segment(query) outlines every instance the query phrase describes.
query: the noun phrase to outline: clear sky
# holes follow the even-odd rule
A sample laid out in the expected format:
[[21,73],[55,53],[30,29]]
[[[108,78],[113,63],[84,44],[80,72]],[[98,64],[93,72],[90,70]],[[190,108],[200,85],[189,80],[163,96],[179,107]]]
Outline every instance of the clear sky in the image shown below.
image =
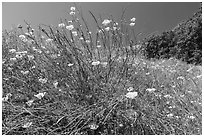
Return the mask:
[[[200,6],[200,2],[170,2],[172,3],[166,2],[161,3],[157,2],[143,2],[145,3],[139,2],[76,2],[77,6],[82,8],[83,14],[88,23],[90,27],[95,26],[93,18],[90,15],[88,11],[92,11],[98,18],[100,13],[104,19],[111,15],[113,16],[115,20],[119,21],[122,13],[123,8],[128,7],[125,15],[126,21],[133,17],[137,18],[135,28],[136,32],[141,32],[145,35],[149,34],[156,31],[161,32],[170,29],[174,27],[180,22],[193,16],[193,14],[197,11]],[[71,6],[74,6],[74,3],[70,2],[64,3],[66,2],[15,2],[2,2],[2,30],[6,29],[10,30],[14,26],[21,24],[25,26],[24,20],[30,23],[33,28],[37,28],[39,24],[44,23],[42,24],[58,26],[56,25],[60,23],[60,18],[65,19],[63,18],[71,19],[68,13]]]

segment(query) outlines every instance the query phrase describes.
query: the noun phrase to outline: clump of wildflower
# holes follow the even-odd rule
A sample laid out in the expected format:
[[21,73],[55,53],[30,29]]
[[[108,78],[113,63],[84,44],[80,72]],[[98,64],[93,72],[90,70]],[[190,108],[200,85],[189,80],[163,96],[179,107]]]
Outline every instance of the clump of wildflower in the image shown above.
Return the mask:
[[90,40],[86,40],[86,43],[90,43]]
[[100,61],[95,61],[91,63],[93,64],[91,65],[94,65],[95,66],[100,64]]
[[45,41],[48,43],[50,43],[54,40],[49,38]]
[[135,24],[136,23],[132,22],[129,24],[131,27],[135,25]]
[[27,56],[29,60],[33,60],[34,58],[34,56],[32,55],[27,55]]
[[132,87],[130,87],[126,90],[129,92],[133,91],[135,89]]
[[157,90],[154,88],[147,88],[146,91],[151,92],[153,92]]
[[60,23],[59,25],[58,23],[58,27],[63,28],[65,27],[65,24],[64,23]]
[[29,107],[33,104],[34,100],[33,99],[26,102],[26,103]]
[[193,116],[189,116],[190,119],[195,119],[195,116],[191,115]]
[[3,101],[8,101],[8,100],[12,95],[13,94],[9,93],[5,96],[7,97],[3,97],[2,100]]
[[137,96],[138,96],[138,92],[129,92],[124,96],[128,98],[133,99]]
[[76,12],[72,11],[71,10],[70,15],[75,15],[75,13]]
[[167,94],[168,95],[164,95],[165,98],[172,98],[172,96]]
[[21,59],[23,57],[22,54],[16,54],[16,58]]
[[33,95],[39,99],[41,99],[45,96],[46,92],[42,92],[44,93],[39,93],[35,95]]
[[22,74],[25,75],[29,73],[29,71],[21,71]]
[[26,35],[19,35],[19,37],[23,42],[27,42],[27,40],[25,36]]
[[70,9],[71,11],[75,11],[77,9],[75,7],[71,7]]
[[74,65],[75,64],[69,63],[68,66],[70,67]]
[[105,26],[107,26],[110,22],[111,24],[111,20],[106,19],[101,23]]
[[23,28],[21,24],[17,24],[19,25],[17,27],[21,29]]
[[106,67],[108,63],[109,62],[101,62],[100,64],[104,67]]
[[89,128],[93,130],[96,130],[99,126],[97,124],[93,123],[89,125]]
[[110,30],[110,27],[106,27],[105,30],[108,31]]
[[53,84],[56,89],[58,85],[58,81],[54,81]]
[[83,37],[78,38],[81,40],[83,40]]
[[10,58],[10,61],[16,61],[16,58]]
[[70,30],[74,29],[74,26],[72,25],[68,25],[70,26],[66,26],[66,29]]
[[136,18],[134,17],[129,21],[134,22],[136,21]]
[[171,113],[166,116],[168,117],[173,117],[173,114]]
[[9,52],[14,53],[17,51],[14,49],[10,49]]
[[27,128],[31,126],[32,124],[32,122],[29,122],[27,123],[22,126],[23,128]]
[[43,78],[45,79],[41,78],[40,77],[39,82],[43,83],[43,84],[47,82],[47,78]]
[[73,31],[72,34],[75,36],[77,36],[77,31]]

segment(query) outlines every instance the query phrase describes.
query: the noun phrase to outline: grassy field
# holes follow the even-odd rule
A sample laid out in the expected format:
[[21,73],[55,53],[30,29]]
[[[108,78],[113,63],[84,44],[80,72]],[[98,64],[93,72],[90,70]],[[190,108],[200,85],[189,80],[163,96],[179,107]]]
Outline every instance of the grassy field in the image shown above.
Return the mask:
[[98,29],[96,32],[90,32],[89,25],[77,9],[73,7],[69,10],[72,21],[63,20],[57,27],[45,26],[39,26],[39,30],[34,30],[28,23],[26,29],[20,25],[15,29],[9,32],[4,30],[2,37],[2,85],[3,89],[2,106],[2,133],[8,135],[100,135],[171,135],[202,135],[202,71],[201,66],[190,65],[173,58],[160,60],[147,60],[140,54],[142,50],[142,45],[137,42],[135,34],[132,28],[134,25],[134,18],[127,21],[121,16],[122,20],[119,24],[112,19],[105,19],[97,20],[94,15],[90,12],[96,22]]

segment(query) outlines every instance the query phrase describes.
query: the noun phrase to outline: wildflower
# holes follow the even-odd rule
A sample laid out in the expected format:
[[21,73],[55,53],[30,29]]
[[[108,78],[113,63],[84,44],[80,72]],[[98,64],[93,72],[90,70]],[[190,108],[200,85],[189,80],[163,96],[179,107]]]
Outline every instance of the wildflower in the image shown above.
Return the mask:
[[44,79],[40,78],[39,81],[39,82],[44,83],[48,82],[47,81],[47,79],[45,77]]
[[23,128],[27,128],[31,126],[32,124],[32,122],[29,122],[27,123],[22,126]]
[[153,92],[157,90],[154,88],[147,88],[146,91],[151,92]]
[[71,24],[72,22],[73,21],[68,21],[68,24]]
[[139,94],[136,92],[129,92],[124,96],[131,99],[133,99]]
[[109,62],[101,62],[100,64],[104,67],[106,67],[108,63]]
[[129,21],[134,22],[136,21],[136,18],[134,17]]
[[71,11],[75,11],[76,8],[75,7],[71,7],[70,9]]
[[81,40],[83,40],[83,37],[78,38]]
[[86,40],[86,43],[90,43],[90,40]]
[[118,26],[118,23],[116,22],[115,21],[114,26]]
[[23,35],[19,35],[19,38],[23,39],[27,38]]
[[53,84],[55,88],[57,88],[58,82],[56,81],[55,80]]
[[190,94],[194,93],[191,91],[190,91],[186,91]]
[[25,75],[29,73],[29,71],[21,71],[22,74]]
[[105,30],[108,31],[110,30],[110,27],[106,27]]
[[68,25],[70,26],[66,26],[66,29],[71,30],[75,27],[72,25]]
[[166,98],[172,98],[172,96],[171,96],[167,94],[168,95],[163,96]]
[[10,58],[10,61],[16,61],[16,58]]
[[100,30],[98,30],[99,33],[103,33],[102,32],[101,28]]
[[47,43],[51,43],[53,40],[54,39],[50,39],[50,38],[46,40]]
[[3,103],[4,101],[8,101],[8,100],[12,95],[13,94],[9,93],[5,96],[7,97],[3,97],[2,99]]
[[96,130],[99,126],[97,124],[93,123],[89,125],[89,128],[93,130]]
[[10,49],[9,52],[14,53],[17,51],[14,49]]
[[105,26],[106,26],[112,21],[107,19],[106,19],[101,23]]
[[74,64],[69,63],[68,66],[70,67],[74,65]]
[[117,28],[118,27],[113,27],[113,30],[116,30]]
[[75,36],[77,36],[77,31],[73,31],[72,34]]
[[100,61],[95,61],[91,63],[93,64],[91,65],[95,65],[93,66],[98,65],[100,64]]
[[21,58],[23,57],[22,54],[16,54],[16,58],[20,59]]
[[133,23],[128,24],[131,26],[134,26],[136,24],[132,22]]
[[75,13],[76,12],[72,11],[71,10],[70,15],[75,15]]
[[37,67],[35,66],[30,67],[33,69]]
[[200,78],[203,77],[201,76],[203,75],[199,75],[195,77]]
[[33,95],[39,99],[42,99],[46,93],[47,92],[42,92],[44,93],[39,93],[35,95]]
[[101,45],[97,45],[97,48],[101,48]]
[[65,27],[65,24],[63,23],[59,24],[58,23],[58,27],[63,28]]
[[124,125],[123,124],[119,124],[119,127],[123,127]]
[[176,80],[180,79],[184,80],[184,77],[180,76],[176,78],[178,79]]
[[173,114],[171,113],[166,116],[168,117],[173,117]]
[[30,100],[25,103],[30,107],[34,101],[35,100]]
[[34,56],[32,55],[27,55],[29,60],[33,60],[34,58]]
[[132,87],[130,87],[126,90],[129,92],[133,91],[135,89]]

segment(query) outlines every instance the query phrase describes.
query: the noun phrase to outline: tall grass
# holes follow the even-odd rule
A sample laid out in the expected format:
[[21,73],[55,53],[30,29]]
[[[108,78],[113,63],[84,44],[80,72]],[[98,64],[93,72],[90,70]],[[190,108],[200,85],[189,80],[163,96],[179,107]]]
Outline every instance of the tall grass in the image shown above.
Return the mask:
[[[94,18],[97,28],[97,32],[90,32],[89,25],[76,6],[76,9],[71,11],[72,22],[66,20],[61,20],[61,24],[57,27],[40,25],[38,31],[33,30],[30,24],[26,22],[27,26],[26,30],[20,26],[10,32],[4,30],[2,40],[2,47],[3,62],[2,66],[3,84],[3,134],[75,134],[146,134],[201,134],[202,125],[201,121],[202,117],[201,106],[201,70],[195,66],[191,66],[177,60],[173,59],[168,60],[148,61],[142,58],[140,51],[142,46],[137,42],[133,27],[130,26],[130,21],[126,21],[122,15],[120,24],[112,18],[108,20],[111,21],[105,25],[102,19],[98,20],[96,16],[90,11],[90,15]],[[138,93],[134,99],[127,98],[126,94],[133,91]],[[40,93],[44,93],[41,98],[36,96]]]

